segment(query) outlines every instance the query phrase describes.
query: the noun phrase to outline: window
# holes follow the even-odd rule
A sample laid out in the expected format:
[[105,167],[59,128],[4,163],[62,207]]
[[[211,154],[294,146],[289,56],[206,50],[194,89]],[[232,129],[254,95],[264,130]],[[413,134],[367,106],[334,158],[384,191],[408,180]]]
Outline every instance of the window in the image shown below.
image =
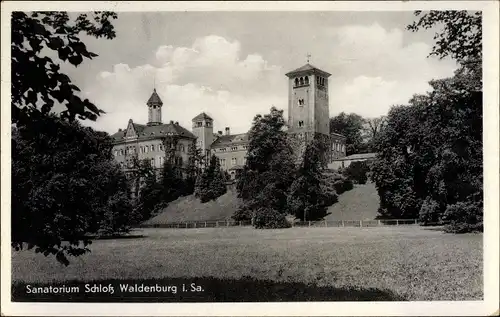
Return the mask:
[[154,167],[155,167],[155,160],[153,157],[150,162],[151,162],[151,166]]
[[342,145],[342,152],[345,152],[345,145]]
[[308,86],[309,82],[308,76],[306,76],[304,81],[306,86],[307,84]]
[[155,151],[154,150],[154,145],[151,145],[151,152]]
[[149,147],[147,146],[145,146],[144,149],[144,153],[148,153],[148,151]]
[[299,106],[303,106],[305,104],[305,100],[303,99],[299,99],[298,102]]
[[196,126],[198,127],[202,127],[203,123],[201,122],[196,122]]
[[120,155],[124,155],[124,153],[123,149],[120,149]]
[[230,149],[234,151],[238,149],[237,147],[233,147]]
[[163,146],[161,143],[159,146],[159,151],[163,151]]
[[226,148],[221,148],[220,150],[221,152],[225,152],[226,150]]
[[300,79],[300,85],[304,85],[304,80],[302,76]]
[[299,127],[304,127],[304,121],[299,121],[298,123]]
[[163,161],[164,158],[160,156],[159,158],[158,156],[159,166],[162,167],[164,162]]
[[299,79],[297,78],[295,78],[295,86],[299,86]]
[[225,167],[225,159],[220,159],[220,163],[221,167]]
[[237,158],[232,158],[231,161],[231,163],[233,166],[237,164]]

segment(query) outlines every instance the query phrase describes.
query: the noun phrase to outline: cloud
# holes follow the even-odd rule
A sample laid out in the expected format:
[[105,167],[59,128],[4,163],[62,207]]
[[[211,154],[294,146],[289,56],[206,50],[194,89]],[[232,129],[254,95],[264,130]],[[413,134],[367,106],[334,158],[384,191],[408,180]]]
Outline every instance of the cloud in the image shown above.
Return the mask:
[[279,67],[269,65],[260,54],[249,54],[244,59],[240,59],[241,45],[236,41],[229,41],[221,37],[212,35],[196,39],[191,47],[174,47],[170,45],[162,45],[155,51],[156,63],[160,66],[145,65],[134,67],[124,64],[114,65],[112,71],[99,72],[94,83],[84,90],[86,95],[108,113],[90,125],[112,133],[125,126],[130,117],[136,122],[145,123],[147,119],[146,102],[152,92],[153,82],[164,104],[162,112],[163,122],[177,121],[187,128],[191,129],[191,119],[202,111],[209,113],[215,119],[214,128],[222,130],[229,125],[235,133],[247,131],[254,116],[258,113],[268,112],[272,104],[281,108],[286,107],[286,83]]
[[405,43],[403,30],[397,29],[386,29],[375,23],[369,26],[351,25],[330,29],[331,43],[331,55],[337,57],[329,66],[336,71],[330,80],[330,114],[335,115],[342,111],[349,112],[354,112],[367,117],[371,117],[386,114],[392,105],[406,103],[415,94],[424,93],[430,89],[428,82],[432,79],[451,76],[456,67],[455,63],[450,60],[439,60],[435,58],[427,58],[432,49],[428,44],[421,42]]
[[[90,84],[83,88],[85,95],[108,113],[90,125],[111,133],[125,127],[129,118],[144,124],[147,120],[146,102],[150,95],[154,84],[163,102],[163,122],[176,121],[191,130],[191,118],[204,111],[214,118],[214,131],[223,130],[228,125],[234,133],[246,132],[250,128],[253,117],[259,113],[266,113],[272,105],[285,110],[285,119],[288,100],[286,71],[303,65],[271,65],[260,52],[243,53],[242,43],[216,35],[209,35],[195,39],[189,47],[171,45],[167,43],[157,47],[149,64],[132,67],[126,64],[117,64],[107,71],[101,71]],[[370,25],[350,25],[318,31],[314,41],[324,57],[318,66],[331,73],[330,82],[330,116],[343,112],[355,112],[363,116],[372,117],[386,114],[392,105],[405,103],[416,93],[423,93],[431,88],[427,84],[430,79],[451,76],[456,66],[454,62],[426,57],[432,48],[427,44],[417,41],[407,41],[404,29],[387,29],[375,23]],[[281,52],[284,63],[288,52]]]

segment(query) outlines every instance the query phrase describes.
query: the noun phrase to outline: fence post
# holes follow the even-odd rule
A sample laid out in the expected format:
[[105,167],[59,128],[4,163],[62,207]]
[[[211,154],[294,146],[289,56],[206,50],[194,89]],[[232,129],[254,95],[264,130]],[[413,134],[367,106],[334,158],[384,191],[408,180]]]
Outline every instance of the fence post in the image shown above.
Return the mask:
[[220,226],[219,225],[218,221],[216,221],[216,227]]
[[345,227],[345,224],[343,219],[341,222],[342,227]]
[[310,228],[311,225],[311,221],[310,220],[308,224]]
[[380,226],[381,225],[381,221],[379,219],[378,221],[378,226]]
[[399,223],[399,220],[396,220],[396,224],[398,227]]
[[195,221],[194,223],[194,228],[196,228],[197,227],[197,223]]
[[243,222],[239,221],[239,226],[243,225],[242,224],[242,223]]
[[415,225],[419,224],[417,223],[417,219],[415,219]]
[[205,220],[205,229],[207,226],[207,222]]
[[226,227],[230,226],[229,225],[229,221],[227,219],[226,221]]
[[185,228],[188,228],[188,223],[186,221]]
[[362,220],[360,220],[360,227],[362,227]]
[[328,227],[326,218],[324,221],[325,221],[325,227]]

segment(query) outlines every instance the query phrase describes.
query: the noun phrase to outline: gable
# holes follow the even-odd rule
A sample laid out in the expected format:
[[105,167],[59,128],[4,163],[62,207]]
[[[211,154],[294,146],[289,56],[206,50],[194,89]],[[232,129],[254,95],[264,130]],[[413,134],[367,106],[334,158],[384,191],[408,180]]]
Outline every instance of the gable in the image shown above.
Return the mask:
[[124,136],[127,138],[134,137],[138,136],[135,130],[134,126],[132,122],[129,122],[128,125],[127,129]]

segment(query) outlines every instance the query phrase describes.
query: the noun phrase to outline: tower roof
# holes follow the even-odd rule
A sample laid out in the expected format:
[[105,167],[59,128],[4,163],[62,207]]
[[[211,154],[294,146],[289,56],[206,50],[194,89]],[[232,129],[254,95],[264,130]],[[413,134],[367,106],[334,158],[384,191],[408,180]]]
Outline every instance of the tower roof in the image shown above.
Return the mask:
[[209,120],[213,121],[213,119],[204,112],[201,113],[193,118],[192,121],[203,120]]
[[286,73],[287,74],[285,75],[289,77],[298,73],[305,72],[317,72],[327,77],[332,75],[308,63],[303,66],[296,69],[290,72]]
[[154,89],[152,94],[148,100],[147,102],[148,106],[150,104],[158,104],[162,105],[163,104],[159,96],[156,92],[156,89]]

